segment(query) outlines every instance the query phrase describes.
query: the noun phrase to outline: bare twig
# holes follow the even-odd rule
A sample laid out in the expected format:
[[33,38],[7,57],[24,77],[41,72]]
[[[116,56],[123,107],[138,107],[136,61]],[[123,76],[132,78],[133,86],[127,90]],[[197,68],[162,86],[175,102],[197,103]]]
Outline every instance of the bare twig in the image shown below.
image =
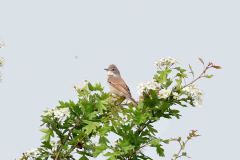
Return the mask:
[[198,80],[207,76],[206,73],[209,69],[213,68],[217,69],[221,69],[221,66],[218,66],[214,64],[211,62],[210,61],[206,67],[204,67],[204,68],[202,72],[201,72],[199,76],[194,79],[189,83],[183,86],[182,88],[184,88],[188,86],[193,84],[194,83]]
[[177,153],[174,154],[172,160],[177,160],[177,159],[182,157],[186,157],[191,158],[186,154],[188,153],[184,152],[186,145],[189,141],[190,140],[193,138],[200,136],[197,132],[197,130],[191,130],[191,131],[187,137],[187,138],[184,142],[181,137],[177,138],[170,139],[170,141],[174,141],[178,142],[180,147]]

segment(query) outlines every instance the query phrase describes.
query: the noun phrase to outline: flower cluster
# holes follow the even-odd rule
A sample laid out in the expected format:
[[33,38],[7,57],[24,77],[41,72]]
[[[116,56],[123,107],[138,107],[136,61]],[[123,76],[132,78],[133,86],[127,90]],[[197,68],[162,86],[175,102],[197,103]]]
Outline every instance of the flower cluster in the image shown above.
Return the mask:
[[143,95],[144,92],[148,92],[150,90],[159,90],[160,88],[160,84],[156,83],[158,82],[152,81],[148,81],[146,82],[140,83],[137,88],[138,88],[138,93],[139,95]]
[[54,118],[55,118],[59,120],[61,124],[62,123],[69,117],[70,117],[70,113],[69,108],[56,108],[54,109],[50,109],[46,111],[45,112],[44,116],[52,116],[53,114]]
[[33,149],[24,153],[23,154],[19,159],[22,160],[26,159],[26,158],[34,160],[39,157],[41,153],[40,152],[38,149]]
[[161,89],[159,92],[158,97],[164,99],[168,98],[171,93],[171,90],[167,89]]
[[184,89],[183,87],[183,92],[185,92],[185,94],[193,99],[193,104],[194,106],[198,106],[202,104],[202,98],[203,94],[199,88],[198,88],[194,85],[190,85],[186,87]]
[[156,66],[158,70],[162,70],[166,68],[168,68],[178,63],[174,58],[168,57],[166,58],[161,58],[155,62],[155,66]]
[[173,92],[172,94],[174,99],[179,100],[180,98],[180,94],[176,92]]

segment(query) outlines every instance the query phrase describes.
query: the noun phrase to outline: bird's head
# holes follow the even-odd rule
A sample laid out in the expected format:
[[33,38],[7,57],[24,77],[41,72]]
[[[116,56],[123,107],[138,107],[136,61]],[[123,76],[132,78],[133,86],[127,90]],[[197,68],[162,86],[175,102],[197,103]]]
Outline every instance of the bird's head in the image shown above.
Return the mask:
[[120,76],[120,72],[116,66],[117,65],[112,64],[107,67],[109,68],[103,69],[107,71],[107,75],[110,76]]

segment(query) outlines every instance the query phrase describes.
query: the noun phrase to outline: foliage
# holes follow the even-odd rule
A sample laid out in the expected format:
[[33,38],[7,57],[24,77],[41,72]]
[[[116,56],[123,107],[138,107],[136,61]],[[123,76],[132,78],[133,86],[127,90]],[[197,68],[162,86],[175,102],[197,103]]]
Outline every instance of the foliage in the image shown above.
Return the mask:
[[[175,160],[183,156],[188,156],[184,150],[187,141],[199,135],[193,130],[189,135],[186,141],[182,141],[181,138],[173,139],[162,139],[156,136],[158,131],[152,124],[162,119],[170,119],[175,118],[179,119],[181,116],[179,109],[182,107],[196,106],[200,104],[202,100],[202,92],[194,85],[196,81],[202,78],[211,78],[212,76],[207,74],[207,71],[212,68],[218,69],[221,67],[209,62],[205,67],[203,60],[204,70],[200,75],[187,83],[189,74],[195,75],[190,65],[190,72],[186,69],[179,65],[177,61],[171,58],[160,59],[156,63],[157,70],[152,80],[139,85],[139,101],[137,106],[131,103],[123,103],[121,97],[115,97],[109,93],[105,92],[103,87],[99,83],[93,84],[87,81],[84,86],[75,88],[79,99],[75,102],[70,100],[66,102],[60,101],[56,108],[45,111],[42,117],[42,127],[41,131],[43,134],[41,146],[34,150],[22,154],[21,160],[45,160],[49,159],[60,160],[87,160],[91,157],[97,158],[99,155],[103,155],[109,160],[149,160],[153,159],[143,153],[142,149],[148,146],[155,148],[157,154],[162,158],[165,154],[163,144],[167,144],[172,141],[177,141],[180,145],[180,151],[173,155],[173,160]],[[116,134],[118,138],[114,141],[109,141],[109,133]]]

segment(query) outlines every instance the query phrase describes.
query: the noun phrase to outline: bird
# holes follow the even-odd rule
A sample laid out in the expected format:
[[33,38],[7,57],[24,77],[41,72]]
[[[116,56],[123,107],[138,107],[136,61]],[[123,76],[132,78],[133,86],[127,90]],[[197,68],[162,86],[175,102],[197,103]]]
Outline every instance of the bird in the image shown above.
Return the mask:
[[136,105],[138,104],[132,96],[130,90],[128,86],[122,78],[119,70],[115,64],[111,64],[107,67],[109,68],[103,69],[107,71],[107,77],[108,75],[107,81],[109,85],[110,91],[110,93],[123,97],[124,97],[134,103],[134,105]]

